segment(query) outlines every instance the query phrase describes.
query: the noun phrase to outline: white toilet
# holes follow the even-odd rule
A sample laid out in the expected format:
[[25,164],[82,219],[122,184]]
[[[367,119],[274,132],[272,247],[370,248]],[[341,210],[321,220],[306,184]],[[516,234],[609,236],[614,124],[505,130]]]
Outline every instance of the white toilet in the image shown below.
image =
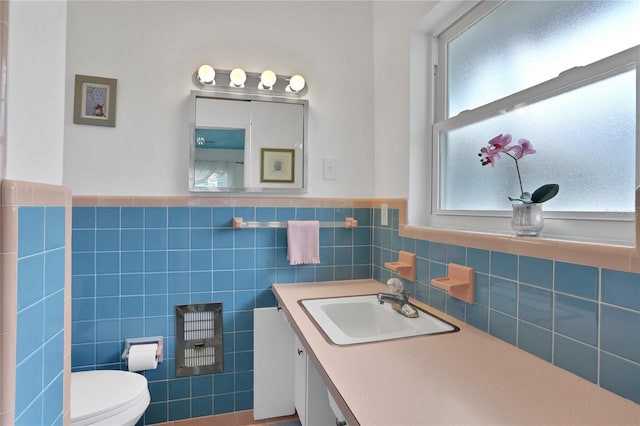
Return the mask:
[[142,416],[150,403],[150,397],[147,380],[143,375],[126,371],[108,370],[97,370],[93,371],[77,372],[71,374],[71,389],[70,414],[72,426],[99,425],[111,425],[134,426]]

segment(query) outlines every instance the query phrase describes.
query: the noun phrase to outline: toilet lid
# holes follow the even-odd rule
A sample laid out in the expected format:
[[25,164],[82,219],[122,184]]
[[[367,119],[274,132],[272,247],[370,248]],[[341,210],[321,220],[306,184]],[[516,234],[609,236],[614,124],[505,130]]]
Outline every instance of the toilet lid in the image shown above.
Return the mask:
[[125,371],[109,370],[93,370],[95,371],[75,372],[71,374],[71,388],[70,411],[72,423],[91,417],[99,416],[106,413],[114,414],[127,409],[130,405],[135,404],[141,399],[148,397],[148,388],[147,379],[140,374]]

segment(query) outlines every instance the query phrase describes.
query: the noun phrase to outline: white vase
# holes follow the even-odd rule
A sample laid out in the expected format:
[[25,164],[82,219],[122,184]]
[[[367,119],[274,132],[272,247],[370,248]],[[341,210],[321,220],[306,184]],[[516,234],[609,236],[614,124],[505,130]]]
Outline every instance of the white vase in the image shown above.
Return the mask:
[[544,226],[544,218],[541,203],[531,203],[529,204],[519,203],[512,204],[513,210],[511,225],[517,236],[538,236]]

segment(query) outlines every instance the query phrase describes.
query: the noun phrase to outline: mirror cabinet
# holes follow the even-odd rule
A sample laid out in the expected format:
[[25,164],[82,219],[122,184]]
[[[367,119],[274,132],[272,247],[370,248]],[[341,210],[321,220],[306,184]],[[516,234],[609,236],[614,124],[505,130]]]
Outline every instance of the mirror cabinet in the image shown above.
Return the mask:
[[244,192],[301,193],[307,191],[307,122],[308,100],[253,95],[221,94],[199,91],[191,93],[192,118],[190,146],[189,190],[195,192]]

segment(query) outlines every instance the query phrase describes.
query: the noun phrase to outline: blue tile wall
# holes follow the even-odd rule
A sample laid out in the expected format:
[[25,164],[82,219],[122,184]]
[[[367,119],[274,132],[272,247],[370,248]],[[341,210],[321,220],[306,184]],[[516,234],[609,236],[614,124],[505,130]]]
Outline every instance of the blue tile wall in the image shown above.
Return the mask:
[[[95,369],[125,369],[120,359],[125,338],[156,335],[165,337],[164,362],[155,370],[145,372],[153,400],[142,421],[151,424],[253,408],[253,308],[275,306],[276,301],[270,289],[274,282],[285,283],[368,278],[372,277],[372,227],[371,208],[223,207],[74,207],[72,222],[72,371]],[[175,378],[174,304],[223,301],[224,349],[224,373],[180,378]],[[242,217],[246,220],[271,221],[301,220],[342,221],[346,217],[355,217],[360,225],[355,230],[320,228],[321,264],[290,266],[286,258],[287,247],[286,229],[232,229],[232,217]],[[39,274],[39,270],[28,265],[29,274]],[[40,311],[28,312],[37,317]]]
[[[397,259],[398,251],[404,247],[414,247],[417,257],[417,282],[406,284],[416,298],[526,351],[635,402],[640,404],[640,274],[631,273],[473,248],[405,238],[398,236],[398,210],[390,210],[391,226],[380,226],[380,209],[373,209],[372,242],[373,278],[383,282],[395,274],[381,266],[386,262]],[[442,291],[430,285],[431,278],[446,276],[448,262],[462,263],[475,269],[475,304],[468,304],[449,297]]]
[[[365,278],[385,281],[394,274],[382,267],[384,262],[395,260],[400,249],[417,253],[417,282],[406,284],[415,297],[490,334],[635,402],[640,400],[640,275],[576,264],[401,237],[398,233],[399,211],[389,210],[391,227],[379,227],[380,209],[265,207],[80,207],[73,208],[72,325],[72,370],[126,368],[119,360],[125,338],[149,335],[165,335],[165,362],[156,370],[146,372],[153,401],[144,416],[145,425],[252,408],[253,308],[276,305],[270,284]],[[224,302],[224,373],[183,378],[175,378],[173,305],[179,304],[215,301]],[[231,229],[232,217],[261,221],[311,220],[340,221],[351,215],[359,219],[359,227],[353,230],[322,228],[320,233],[321,265],[289,266],[286,257],[286,229]],[[476,269],[476,304],[468,305],[429,285],[432,278],[446,276],[449,261],[469,265]],[[38,409],[43,414],[53,401],[45,400],[57,382],[50,368],[38,367],[61,338],[54,327],[45,333],[49,341],[25,342],[19,353],[32,353],[32,346],[42,344],[43,349],[24,360],[24,369],[54,378],[42,397],[33,398],[23,416],[25,424]],[[25,280],[41,282],[47,257],[57,255],[47,244],[47,233],[42,237],[30,227],[24,238],[24,258],[18,272]],[[43,280],[42,290],[23,292],[19,301],[25,319],[38,320],[49,308],[38,296],[48,294],[55,307],[52,290]],[[25,211],[24,221],[39,223],[42,214],[37,211]]]
[[18,210],[17,338],[16,345],[16,378],[15,425],[62,425],[63,401],[64,323],[65,231],[65,207],[44,206],[40,207],[22,206]]

